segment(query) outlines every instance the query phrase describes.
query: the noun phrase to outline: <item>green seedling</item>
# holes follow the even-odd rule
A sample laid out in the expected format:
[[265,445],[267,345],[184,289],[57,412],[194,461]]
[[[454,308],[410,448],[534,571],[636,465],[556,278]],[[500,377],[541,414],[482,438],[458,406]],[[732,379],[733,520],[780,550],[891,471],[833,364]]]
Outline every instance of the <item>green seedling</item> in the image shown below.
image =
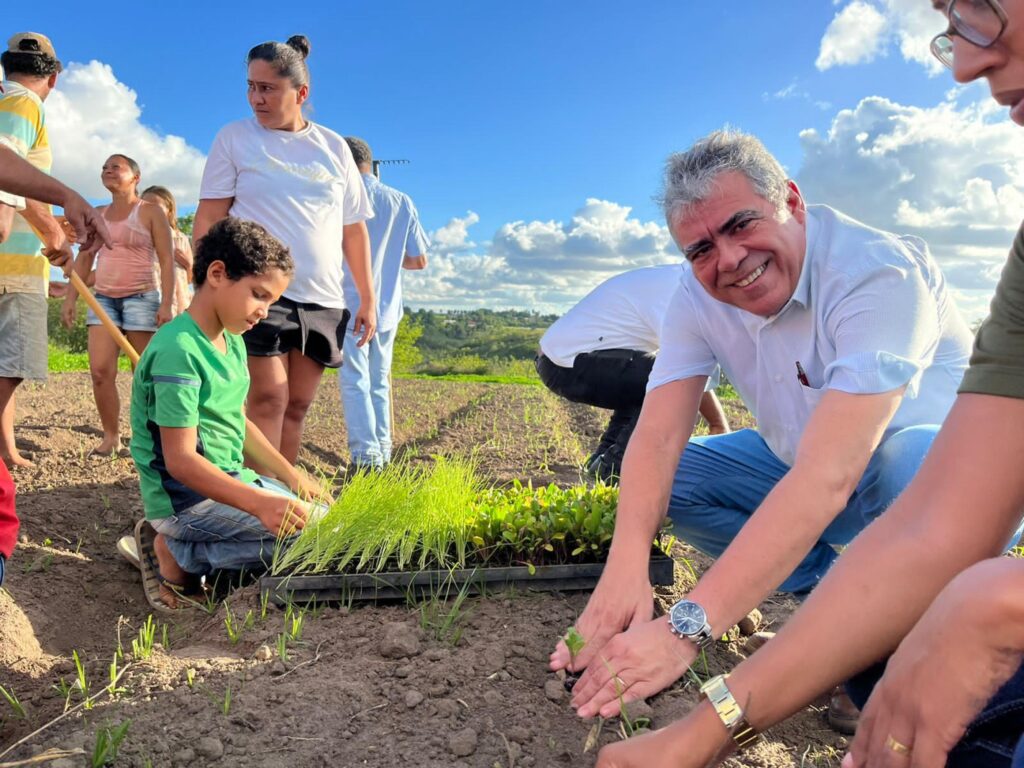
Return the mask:
[[570,654],[570,666],[575,667],[576,656],[580,653],[586,644],[586,642],[575,626],[571,626],[564,635],[563,640]]
[[264,590],[260,595],[260,617],[261,621],[265,621],[267,617],[268,609],[270,598],[270,594],[269,590]]
[[193,689],[195,684],[196,668],[186,668],[186,682],[189,689]]
[[155,640],[156,625],[152,615],[150,614],[139,631],[138,637],[132,640],[132,652],[135,659],[140,660],[147,659],[151,657]]
[[250,630],[254,627],[255,623],[255,618],[253,610],[249,609],[246,613],[243,623],[243,630]]
[[161,626],[161,644],[164,650],[166,651],[170,649],[169,631],[168,625],[166,623]]
[[117,757],[118,751],[127,734],[131,721],[127,720],[114,727],[106,726],[97,731],[95,744],[91,760],[92,768],[99,768],[113,764]]
[[20,702],[13,689],[9,691],[0,684],[0,693],[7,702],[16,718],[21,719],[26,719],[26,708]]
[[283,664],[288,662],[288,636],[286,633],[282,633],[277,636],[276,646],[278,655]]
[[73,659],[76,671],[76,680],[73,687],[79,691],[84,701],[84,708],[91,711],[93,704],[89,697],[89,688],[85,668],[76,650],[73,650]]
[[227,686],[223,699],[221,703],[221,708],[222,714],[226,716],[229,714],[232,700],[232,691],[230,686]]
[[296,642],[300,641],[301,639],[303,629],[305,612],[301,609],[296,615],[292,616],[290,621],[286,626],[286,630],[291,639]]
[[76,689],[63,678],[60,679],[57,684],[51,686],[64,698],[64,713],[70,708],[70,701],[72,693]]
[[115,652],[109,667],[109,682],[106,689],[111,698],[117,698],[119,695],[127,692],[125,688],[118,686],[119,675],[118,670],[118,654]]
[[[457,646],[461,639],[464,629],[464,624],[471,610],[463,607],[470,594],[472,584],[471,580],[466,580],[452,597],[452,588],[455,583],[454,576],[450,575],[445,584],[419,602],[420,625],[423,630],[430,633],[435,640]],[[415,601],[415,594],[409,593],[406,597],[407,601]]]
[[224,624],[228,638],[232,645],[237,644],[242,636],[242,629],[235,625],[234,617],[227,603],[225,603],[225,613]]

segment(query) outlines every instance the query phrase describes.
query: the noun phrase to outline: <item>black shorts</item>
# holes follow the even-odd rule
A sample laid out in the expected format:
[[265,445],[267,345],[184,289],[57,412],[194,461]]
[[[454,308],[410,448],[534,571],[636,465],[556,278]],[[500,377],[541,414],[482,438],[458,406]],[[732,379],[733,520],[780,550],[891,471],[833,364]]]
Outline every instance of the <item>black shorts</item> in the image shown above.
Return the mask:
[[300,303],[282,296],[277,302],[270,306],[268,316],[242,336],[249,356],[267,357],[285,354],[295,349],[311,359],[329,368],[341,367],[344,336],[351,315],[348,309],[329,308],[313,303]]

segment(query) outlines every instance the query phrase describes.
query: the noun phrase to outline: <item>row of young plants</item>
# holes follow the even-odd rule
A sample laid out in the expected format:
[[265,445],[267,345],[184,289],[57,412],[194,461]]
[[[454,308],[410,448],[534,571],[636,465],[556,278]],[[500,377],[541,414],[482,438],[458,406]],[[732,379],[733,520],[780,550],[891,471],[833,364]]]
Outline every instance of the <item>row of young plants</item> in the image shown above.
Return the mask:
[[471,460],[438,457],[432,465],[394,464],[377,473],[360,473],[345,482],[333,505],[319,521],[310,524],[286,547],[281,547],[272,568],[272,575],[359,572],[409,571],[511,565],[537,566],[576,563],[604,562],[612,536],[619,489],[608,485],[536,488],[518,482],[504,488],[486,487]]

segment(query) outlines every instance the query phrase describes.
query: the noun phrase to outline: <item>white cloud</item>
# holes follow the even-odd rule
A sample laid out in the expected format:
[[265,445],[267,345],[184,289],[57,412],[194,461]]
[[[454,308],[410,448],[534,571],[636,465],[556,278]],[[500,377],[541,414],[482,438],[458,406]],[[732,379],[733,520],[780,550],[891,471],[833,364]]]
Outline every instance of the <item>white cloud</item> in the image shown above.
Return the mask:
[[[630,208],[616,203],[591,198],[565,223],[554,221],[514,221],[501,226],[490,241],[473,246],[468,230],[479,218],[455,219],[431,234],[434,245],[427,270],[406,275],[404,294],[409,305],[439,308],[469,307],[528,308],[546,312],[562,312],[596,285],[611,276],[636,267],[681,261],[664,224],[632,218]],[[461,237],[451,238],[451,232],[459,232]]]
[[87,64],[71,63],[59,79],[57,88],[46,101],[47,124],[54,155],[54,175],[91,199],[105,199],[109,194],[99,182],[100,170],[104,160],[112,153],[123,153],[135,159],[142,168],[142,185],[161,184],[171,189],[180,205],[191,206],[197,203],[200,180],[205,160],[203,153],[187,144],[183,138],[160,133],[142,122],[143,113],[136,92],[117,79],[110,66],[94,60]]
[[821,42],[819,55],[815,63],[817,68],[823,71],[835,66],[847,66],[871,61],[884,51],[885,35],[887,21],[885,16],[874,6],[860,0],[854,0],[835,15],[825,32]]
[[855,109],[839,111],[825,135],[811,129],[800,134],[804,157],[798,180],[808,201],[826,203],[877,227],[893,231],[915,233],[925,238],[942,266],[965,314],[972,320],[983,315],[1024,209],[1024,132],[1003,117],[1000,108],[989,100],[960,105],[952,94],[943,103],[931,108],[909,107],[876,96],[863,99]]
[[919,63],[932,75],[940,73],[945,69],[930,52],[930,40],[943,29],[942,16],[928,3],[918,0],[854,0],[838,12],[824,33],[816,65],[820,71],[835,66],[848,66],[871,62],[880,55],[884,55],[888,46],[895,43],[905,61]]

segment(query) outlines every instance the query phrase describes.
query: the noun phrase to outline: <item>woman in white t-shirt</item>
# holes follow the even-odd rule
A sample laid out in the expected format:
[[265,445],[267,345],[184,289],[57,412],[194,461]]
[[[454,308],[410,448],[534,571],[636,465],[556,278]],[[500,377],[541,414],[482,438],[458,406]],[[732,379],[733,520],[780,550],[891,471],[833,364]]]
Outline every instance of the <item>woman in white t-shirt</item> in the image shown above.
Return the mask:
[[355,281],[360,298],[353,325],[360,346],[373,337],[376,327],[376,302],[371,278],[369,241],[364,221],[374,214],[347,143],[340,135],[304,118],[301,108],[309,95],[309,74],[305,59],[311,49],[307,38],[295,35],[285,43],[267,42],[253,47],[248,54],[248,100],[255,117],[227,124],[218,134],[207,158],[194,225],[194,242],[198,242],[215,222],[229,215],[257,222],[289,247],[296,267],[291,283],[265,320],[245,334],[251,382],[246,414],[291,463],[297,459],[306,411],[315,395],[324,367],[339,367],[348,316],[342,292],[343,261]]

